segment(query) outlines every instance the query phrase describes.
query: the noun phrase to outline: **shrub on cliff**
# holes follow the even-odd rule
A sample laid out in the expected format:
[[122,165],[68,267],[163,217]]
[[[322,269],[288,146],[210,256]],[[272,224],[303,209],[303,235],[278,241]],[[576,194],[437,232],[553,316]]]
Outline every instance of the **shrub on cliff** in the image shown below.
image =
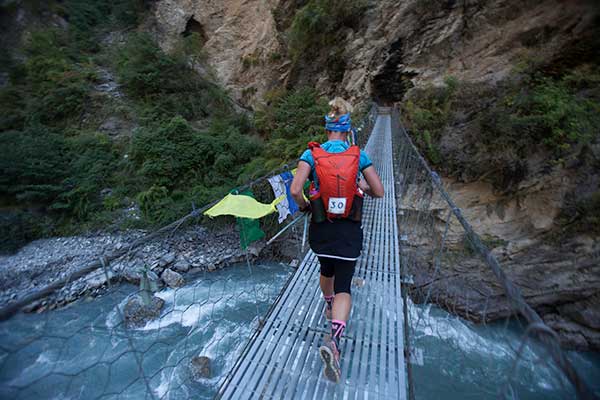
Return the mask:
[[327,100],[319,96],[314,89],[307,87],[288,92],[284,91],[272,92],[267,97],[269,104],[257,110],[255,117],[256,128],[260,135],[265,138],[265,147],[261,157],[252,161],[245,169],[240,179],[247,179],[267,172],[272,169],[279,167],[283,162],[296,160],[307,145],[309,141],[318,141],[322,142],[326,140],[323,117],[328,110]]
[[54,234],[54,222],[51,217],[40,212],[33,212],[18,210],[9,210],[4,212],[0,213],[0,253],[16,251],[28,242],[37,238],[47,236]]
[[[115,149],[106,137],[99,135],[83,134],[67,138],[42,126],[36,126],[21,132],[15,131],[5,132],[0,135],[0,145],[11,150],[3,153],[0,159],[0,194],[5,204],[12,207],[28,208],[49,211],[56,217],[74,217],[81,222],[104,208],[99,192],[113,183],[112,177],[116,159]],[[17,213],[19,221],[30,221],[34,219]]]
[[433,165],[439,165],[442,161],[442,156],[438,147],[438,143],[443,131],[451,121],[452,114],[455,110],[455,96],[460,87],[459,82],[453,77],[447,77],[445,80],[445,85],[437,87],[429,86],[422,89],[413,91],[412,95],[403,104],[403,113],[414,140],[425,156]]
[[64,190],[50,208],[57,210],[65,210],[80,220],[84,220],[92,214],[103,209],[104,205],[100,197],[100,193],[102,189],[111,187],[114,182],[113,178],[113,171],[118,160],[116,149],[105,135],[83,133],[75,137],[67,138],[67,143],[70,153],[69,174],[63,182]]
[[577,215],[578,219],[577,228],[580,232],[585,232],[593,234],[600,235],[600,190],[598,190],[589,197],[580,201],[577,206]]
[[62,183],[68,174],[68,165],[69,161],[68,148],[62,136],[42,126],[36,126],[23,131],[13,131],[5,132],[0,135],[0,147],[5,150],[0,158],[0,192],[5,199],[11,199],[8,203],[37,204],[51,203],[64,188]]
[[[403,105],[403,115],[417,145],[432,164],[443,165],[450,174],[457,173],[473,176],[486,172],[487,179],[500,189],[504,190],[516,184],[526,176],[525,159],[533,152],[546,152],[550,155],[549,162],[559,163],[570,154],[572,148],[588,143],[594,139],[600,125],[599,76],[597,70],[585,68],[585,74],[578,70],[570,71],[560,78],[551,78],[537,71],[519,73],[497,86],[480,87],[476,84],[447,79],[445,87],[427,87],[413,90]],[[469,160],[455,154],[442,154],[439,145],[443,132],[455,128],[468,135],[462,138],[470,152]],[[485,166],[484,172],[479,164],[483,159]]]
[[259,140],[255,137],[241,134],[236,126],[225,120],[215,119],[208,131],[203,132],[195,130],[181,117],[175,117],[155,127],[141,129],[135,136],[132,145],[131,158],[143,182],[168,188],[185,187],[196,182],[219,185],[236,177],[241,167],[259,153],[261,148]]
[[568,73],[561,78],[555,79],[536,73],[510,83],[504,90],[496,103],[481,115],[481,139],[485,146],[485,151],[502,152],[512,152],[517,157],[525,157],[532,150],[536,151],[545,150],[551,153],[553,162],[561,162],[570,152],[574,146],[588,143],[598,136],[598,126],[600,126],[600,103],[598,97],[593,95],[600,87],[595,77],[599,74],[589,70],[584,77],[576,70]]
[[301,135],[312,135],[323,131],[323,126],[324,122],[323,117],[328,110],[327,102],[324,98],[320,98],[315,89],[304,87],[288,92],[281,92],[272,97],[268,106],[264,107],[257,111],[256,116],[256,125],[258,130],[270,138],[276,138],[293,139]]
[[97,35],[108,29],[133,26],[137,24],[144,10],[144,0],[65,0],[67,1],[52,4],[54,11],[63,16],[68,22],[68,27],[72,41],[71,46],[73,51],[78,52],[96,52],[100,50],[99,40],[97,40]]
[[216,198],[235,186],[238,177],[246,165],[261,153],[262,145],[260,138],[239,131],[240,122],[216,117],[207,131],[197,131],[183,117],[175,117],[156,126],[142,129],[134,136],[131,149],[131,159],[138,178],[138,185],[142,191],[138,196],[145,217],[152,223],[167,222],[168,217],[180,216],[189,209],[192,201],[200,205]]
[[364,11],[367,9],[367,1],[363,0],[352,0],[348,1],[336,0],[332,1],[328,0],[310,0],[307,4],[296,12],[289,33],[289,46],[290,52],[294,58],[309,54],[317,50],[321,46],[329,46],[335,43],[339,38],[335,36],[337,32],[344,27],[356,28]]
[[557,155],[568,150],[573,144],[590,141],[597,132],[600,125],[600,103],[575,93],[565,79],[558,81],[547,78],[542,78],[531,87],[523,90],[515,96],[506,100],[510,101],[508,110],[513,116],[514,129],[530,137],[535,143],[545,145],[554,151]]
[[88,67],[84,64],[79,64],[70,57],[67,46],[68,38],[65,33],[54,29],[32,32],[26,44],[25,51],[27,58],[23,63],[14,66],[10,74],[10,82],[8,86],[0,90],[0,105],[3,110],[3,116],[0,120],[0,130],[13,129],[22,129],[26,124],[35,122],[54,126],[67,124],[70,119],[77,119],[83,110],[88,94],[93,75]]
[[189,120],[205,117],[214,113],[226,113],[230,105],[224,92],[214,85],[204,80],[188,66],[186,58],[164,53],[152,39],[146,34],[135,34],[130,37],[125,45],[117,51],[116,67],[120,80],[128,94],[142,104],[143,114],[147,119],[157,121],[179,115]]

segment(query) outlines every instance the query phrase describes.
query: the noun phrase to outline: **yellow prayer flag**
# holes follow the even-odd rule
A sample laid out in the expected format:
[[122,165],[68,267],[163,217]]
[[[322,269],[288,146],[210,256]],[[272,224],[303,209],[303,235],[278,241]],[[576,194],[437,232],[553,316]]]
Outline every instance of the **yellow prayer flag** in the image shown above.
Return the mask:
[[255,219],[263,217],[276,211],[276,205],[283,200],[287,196],[283,195],[277,198],[270,204],[262,204],[250,196],[229,194],[214,206],[205,212],[203,214],[212,217],[223,215],[232,215],[237,217]]

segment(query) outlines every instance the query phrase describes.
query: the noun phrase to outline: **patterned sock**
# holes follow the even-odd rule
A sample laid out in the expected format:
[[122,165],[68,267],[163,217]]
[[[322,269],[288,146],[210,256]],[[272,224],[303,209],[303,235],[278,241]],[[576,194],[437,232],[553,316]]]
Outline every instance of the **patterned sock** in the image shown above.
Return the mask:
[[330,295],[332,296],[324,296],[325,302],[326,300],[326,305],[329,310],[331,310],[333,305],[334,295]]
[[335,343],[337,348],[341,355],[341,353],[339,343],[339,341],[343,335],[346,326],[346,322],[345,321],[337,320],[332,320],[332,336],[331,334],[332,339]]

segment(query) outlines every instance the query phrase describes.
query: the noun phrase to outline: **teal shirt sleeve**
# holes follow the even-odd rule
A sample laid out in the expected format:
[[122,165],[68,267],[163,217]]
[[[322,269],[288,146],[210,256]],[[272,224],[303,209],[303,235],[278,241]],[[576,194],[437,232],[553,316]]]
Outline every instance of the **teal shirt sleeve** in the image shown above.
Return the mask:
[[372,162],[366,153],[362,150],[360,152],[359,167],[359,171],[361,171],[361,172],[366,168],[372,165]]
[[312,171],[313,168],[314,170],[314,161],[311,150],[309,149],[308,149],[304,151],[300,158],[300,161],[304,161],[308,163],[310,166]]

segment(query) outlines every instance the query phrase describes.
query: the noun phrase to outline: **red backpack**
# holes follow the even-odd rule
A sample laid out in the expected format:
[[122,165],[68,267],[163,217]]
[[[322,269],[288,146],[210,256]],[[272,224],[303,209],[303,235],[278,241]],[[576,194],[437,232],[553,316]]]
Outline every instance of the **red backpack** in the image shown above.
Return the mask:
[[339,153],[330,153],[322,149],[319,144],[312,141],[309,145],[314,161],[315,169],[319,182],[319,191],[329,218],[347,218],[351,210],[354,197],[357,192],[357,177],[359,168],[360,150],[358,146],[350,146],[346,151]]

